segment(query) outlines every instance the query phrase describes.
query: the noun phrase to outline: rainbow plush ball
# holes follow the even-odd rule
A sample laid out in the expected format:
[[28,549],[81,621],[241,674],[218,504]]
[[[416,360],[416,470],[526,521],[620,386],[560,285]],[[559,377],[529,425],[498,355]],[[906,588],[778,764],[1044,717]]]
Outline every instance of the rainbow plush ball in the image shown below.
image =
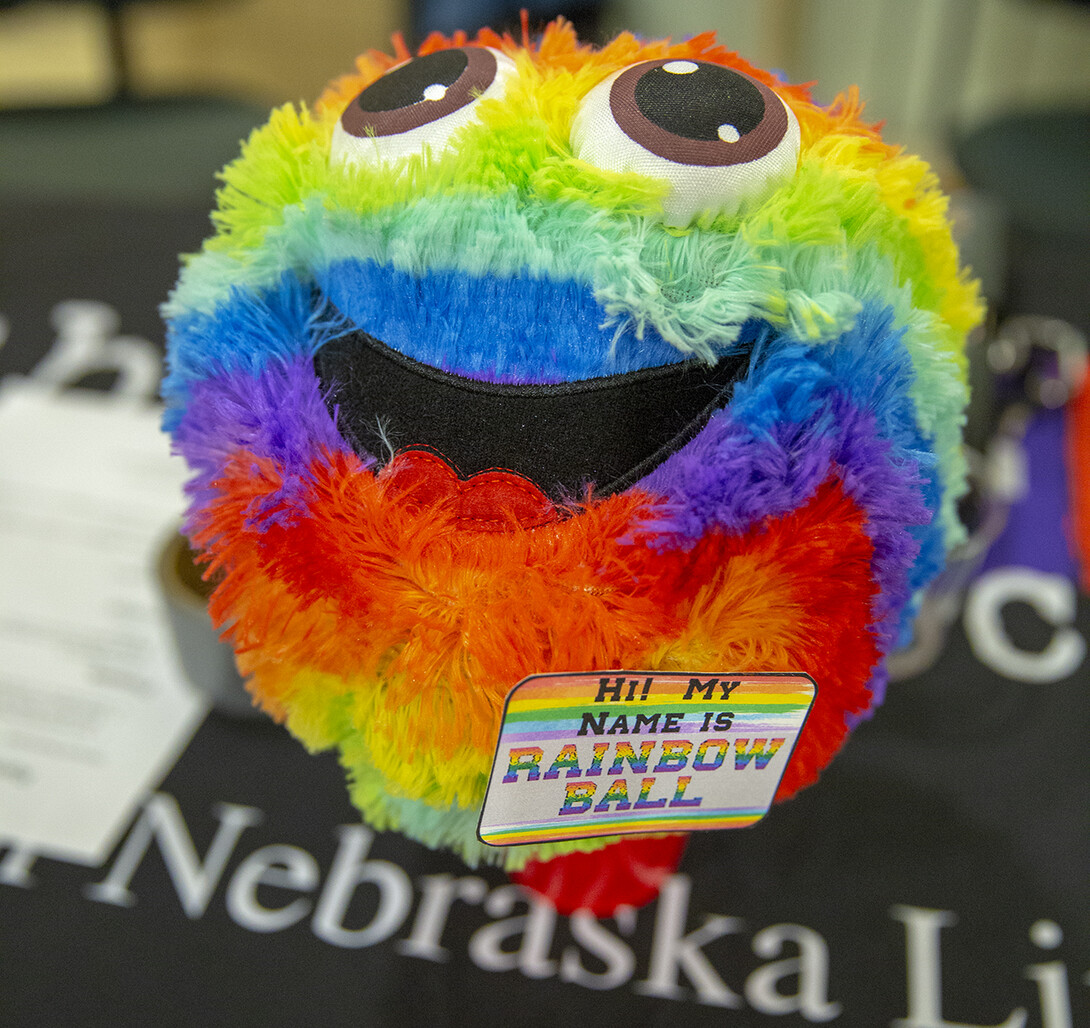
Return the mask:
[[223,174],[213,237],[187,261],[169,304],[168,431],[194,471],[186,531],[221,581],[211,601],[257,702],[313,750],[338,750],[354,801],[368,823],[514,871],[575,852],[619,853],[616,837],[490,848],[475,834],[507,693],[529,674],[625,668],[665,671],[804,671],[818,683],[818,695],[776,794],[779,800],[814,782],[856,725],[883,698],[883,657],[908,638],[919,595],[962,535],[955,508],[965,487],[959,435],[966,398],[963,340],[980,315],[976,286],[959,272],[942,193],[925,163],[882,141],[852,92],[826,107],[702,35],[683,43],[641,42],[627,33],[594,50],[558,21],[534,42],[495,35],[428,39],[418,56],[367,54],[310,109],[278,108]]

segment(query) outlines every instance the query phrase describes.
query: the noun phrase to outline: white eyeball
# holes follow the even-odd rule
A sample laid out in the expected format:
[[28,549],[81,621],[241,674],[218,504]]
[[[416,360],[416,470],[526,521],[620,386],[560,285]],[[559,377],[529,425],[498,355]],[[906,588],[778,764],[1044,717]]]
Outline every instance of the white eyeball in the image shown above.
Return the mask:
[[348,104],[334,130],[330,155],[333,163],[385,163],[423,152],[426,147],[437,153],[446,148],[453,133],[476,119],[475,106],[480,99],[501,96],[508,80],[516,73],[516,64],[500,51],[483,47],[468,46],[435,52],[395,67],[367,87]]
[[702,212],[733,214],[744,201],[767,192],[796,173],[801,137],[797,119],[783,100],[764,84],[728,67],[697,60],[661,59],[640,63],[621,70],[593,88],[584,98],[572,124],[571,143],[575,156],[604,170],[635,173],[668,181],[670,190],[663,203],[666,224],[684,227]]

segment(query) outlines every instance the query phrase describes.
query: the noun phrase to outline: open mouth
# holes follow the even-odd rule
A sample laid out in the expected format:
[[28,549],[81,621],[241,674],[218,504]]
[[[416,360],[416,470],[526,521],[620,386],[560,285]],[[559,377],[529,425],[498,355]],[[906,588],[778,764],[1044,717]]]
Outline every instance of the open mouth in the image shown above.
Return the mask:
[[748,373],[754,342],[740,342],[714,365],[693,359],[612,375],[558,383],[508,384],[469,378],[414,360],[358,328],[322,345],[313,362],[325,403],[342,436],[360,456],[386,460],[403,451],[423,450],[442,456],[463,478],[498,468],[527,478],[558,503],[582,497],[590,486],[598,498],[628,488],[695,436],[715,411],[729,403],[734,385]]

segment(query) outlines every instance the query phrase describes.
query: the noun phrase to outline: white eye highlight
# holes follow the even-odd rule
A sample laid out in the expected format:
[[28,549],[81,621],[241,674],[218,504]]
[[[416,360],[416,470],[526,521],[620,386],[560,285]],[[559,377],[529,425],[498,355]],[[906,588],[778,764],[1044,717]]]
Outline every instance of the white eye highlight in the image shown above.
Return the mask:
[[502,96],[507,81],[517,72],[514,61],[493,48],[468,46],[440,51],[403,63],[372,83],[348,104],[335,128],[331,148],[331,162],[378,164],[420,153],[429,148],[435,153],[446,148],[453,133],[476,119],[476,103],[481,99]]
[[796,172],[801,140],[798,122],[790,108],[769,87],[735,70],[707,62],[690,60],[653,60],[622,69],[592,89],[583,100],[572,124],[571,143],[575,156],[604,170],[635,173],[668,181],[670,190],[663,202],[666,224],[684,227],[702,212],[733,214],[744,201],[764,194]]

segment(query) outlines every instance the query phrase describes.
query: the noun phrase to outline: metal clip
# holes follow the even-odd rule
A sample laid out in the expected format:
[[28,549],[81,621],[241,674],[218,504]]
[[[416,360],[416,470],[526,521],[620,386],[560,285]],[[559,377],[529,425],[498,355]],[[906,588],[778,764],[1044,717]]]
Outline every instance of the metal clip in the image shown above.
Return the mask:
[[1057,409],[1065,405],[1083,384],[1087,371],[1087,340],[1079,330],[1065,321],[1049,317],[1026,315],[1008,318],[1000,326],[994,338],[986,344],[985,353],[988,366],[1001,382],[1013,380],[1018,383],[1022,399],[1037,407]]
[[994,435],[986,443],[982,452],[966,447],[970,491],[968,499],[977,514],[967,540],[949,553],[946,566],[926,590],[914,625],[912,643],[888,656],[887,665],[890,679],[896,681],[923,673],[934,664],[943,650],[950,627],[962,612],[966,593],[992,545],[1005,529],[1013,504],[1021,497],[1026,481],[1024,438],[1035,410],[1061,408],[1079,391],[1087,377],[1090,352],[1086,337],[1068,322],[1041,316],[1018,316],[1004,320],[992,338],[984,343],[983,355],[995,379],[997,398],[1003,406]]

